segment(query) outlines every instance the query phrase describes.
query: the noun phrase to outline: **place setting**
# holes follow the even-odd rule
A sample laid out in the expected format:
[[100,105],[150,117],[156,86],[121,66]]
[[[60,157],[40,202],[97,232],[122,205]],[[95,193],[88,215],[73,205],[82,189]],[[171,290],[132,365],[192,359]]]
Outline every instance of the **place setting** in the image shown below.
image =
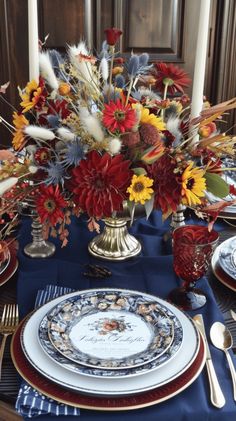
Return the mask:
[[213,272],[217,279],[228,288],[229,288],[233,291],[236,291],[236,237],[234,236],[222,242],[216,249],[212,257],[212,261],[211,263]]
[[205,347],[204,342],[193,320],[175,306],[158,297],[130,290],[111,288],[101,288],[74,292],[60,296],[40,307],[20,323],[13,337],[11,348],[12,359],[18,372],[27,383],[44,395],[59,402],[76,407],[101,410],[131,410],[160,403],[180,393],[194,382],[201,372],[205,363]]

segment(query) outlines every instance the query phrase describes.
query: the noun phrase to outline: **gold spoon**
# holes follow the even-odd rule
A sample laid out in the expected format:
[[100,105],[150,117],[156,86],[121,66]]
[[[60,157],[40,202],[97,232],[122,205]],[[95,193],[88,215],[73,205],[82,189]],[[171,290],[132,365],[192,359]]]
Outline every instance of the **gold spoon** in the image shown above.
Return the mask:
[[230,355],[228,351],[231,347],[232,349],[233,341],[232,336],[229,330],[223,324],[219,322],[215,322],[212,326],[210,330],[210,334],[211,340],[214,346],[224,352],[226,356],[231,374],[232,379],[233,387],[234,400],[236,401],[236,374],[233,362]]

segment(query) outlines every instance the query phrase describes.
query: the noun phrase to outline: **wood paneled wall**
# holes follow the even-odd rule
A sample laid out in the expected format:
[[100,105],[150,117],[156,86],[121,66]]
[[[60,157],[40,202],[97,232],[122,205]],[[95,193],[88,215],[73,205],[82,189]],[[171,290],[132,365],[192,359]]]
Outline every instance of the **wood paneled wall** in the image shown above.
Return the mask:
[[[124,34],[121,39],[120,50],[124,55],[129,54],[132,50],[138,53],[148,50],[152,60],[162,60],[177,63],[182,67],[193,77],[194,64],[199,12],[199,3],[193,0],[66,0],[38,0],[39,24],[39,36],[42,41],[48,33],[47,48],[55,48],[61,51],[65,50],[66,44],[75,44],[81,39],[87,39],[86,32],[88,28],[86,14],[89,4],[91,8],[91,26],[90,39],[97,52],[104,38],[104,29],[111,26],[122,27]],[[236,57],[235,33],[236,17],[235,0],[212,0],[212,7],[209,45],[205,91],[211,102],[215,103],[235,95],[236,80],[233,69]],[[10,80],[11,84],[5,97],[14,106],[18,107],[19,101],[17,86],[24,87],[28,80],[28,43],[27,0],[0,0],[0,84]],[[4,102],[0,100],[0,114],[10,122],[13,110]],[[9,144],[11,137],[5,128],[0,124],[0,144]],[[228,122],[232,125],[235,118],[235,112]]]
[[[17,86],[24,86],[28,79],[28,44],[27,21],[27,1],[23,0],[0,0],[0,85],[10,80],[10,85],[4,98],[15,107],[19,100]],[[8,121],[12,121],[12,108],[2,101],[0,101],[0,114]],[[10,137],[9,132],[0,124],[0,145],[9,143]]]
[[[214,65],[212,69],[210,89],[212,102],[217,103],[231,98],[236,97],[236,78],[235,74],[236,60],[236,4],[235,0],[219,0],[218,4],[216,25],[215,38]],[[227,129],[232,133],[236,134],[236,110],[232,110],[224,119],[227,123],[222,126],[222,130]]]

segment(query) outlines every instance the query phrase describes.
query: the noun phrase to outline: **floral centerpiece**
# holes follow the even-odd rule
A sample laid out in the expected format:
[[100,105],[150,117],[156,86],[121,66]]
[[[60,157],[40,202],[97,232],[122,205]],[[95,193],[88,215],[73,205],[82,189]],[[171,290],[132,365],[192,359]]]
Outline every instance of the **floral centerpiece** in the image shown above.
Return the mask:
[[[64,247],[68,240],[68,226],[72,215],[88,214],[88,229],[99,231],[98,220],[113,217],[123,210],[125,204],[133,215],[136,204],[143,205],[148,218],[153,209],[161,209],[164,219],[175,212],[180,204],[194,207],[197,211],[206,210],[208,203],[206,192],[211,192],[219,197],[225,197],[230,192],[235,193],[233,186],[229,186],[222,178],[222,157],[233,156],[236,139],[220,130],[223,114],[236,106],[236,98],[212,107],[206,101],[199,117],[191,120],[191,102],[183,90],[190,85],[190,80],[185,72],[174,64],[158,63],[149,64],[149,54],[132,54],[126,62],[115,50],[115,45],[122,32],[114,27],[105,31],[106,37],[98,57],[93,56],[82,41],[76,46],[69,46],[65,57],[54,50],[40,52],[40,81],[31,80],[23,90],[19,90],[21,100],[19,110],[13,112],[13,125],[1,119],[2,123],[13,133],[13,153],[2,161],[0,172],[1,215],[17,213],[16,204],[27,199],[34,200],[39,216],[44,225],[44,236],[59,236]],[[227,204],[221,202],[216,209],[208,208],[215,217],[219,209]]]

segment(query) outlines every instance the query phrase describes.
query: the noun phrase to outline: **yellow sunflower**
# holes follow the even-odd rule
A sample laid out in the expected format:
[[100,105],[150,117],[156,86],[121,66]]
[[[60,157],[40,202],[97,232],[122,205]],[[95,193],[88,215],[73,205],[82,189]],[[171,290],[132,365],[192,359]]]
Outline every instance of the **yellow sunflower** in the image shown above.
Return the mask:
[[42,94],[42,89],[35,80],[31,80],[33,81],[28,82],[23,93],[21,94],[22,102],[19,104],[21,105],[23,109],[23,113],[27,112],[29,110],[35,106],[38,102]]
[[165,130],[166,126],[162,119],[162,118],[156,116],[156,115],[152,113],[151,114],[149,109],[144,107],[140,104],[132,104],[132,108],[137,110],[138,116],[140,113],[140,124],[144,124],[145,123],[149,124],[153,126],[159,131]]
[[153,184],[153,180],[148,177],[144,175],[133,175],[131,182],[131,184],[128,188],[127,191],[130,195],[129,196],[129,200],[131,201],[135,201],[135,203],[139,202],[139,203],[143,204],[148,200],[150,199],[153,192],[154,192],[152,188],[151,187]]
[[169,109],[176,113],[176,114],[180,114],[183,108],[182,104],[180,102],[173,100],[171,102],[170,100],[168,107],[167,105],[167,110]]
[[17,112],[14,112],[13,115],[13,123],[15,127],[15,130],[12,143],[15,150],[18,150],[24,146],[25,139],[24,128],[29,125],[29,121],[27,120],[23,114],[17,114]]
[[184,171],[182,175],[182,189],[181,193],[183,197],[183,203],[191,206],[192,205],[201,204],[200,198],[205,196],[204,190],[206,190],[206,181],[204,177],[205,171],[199,168],[193,168],[193,161],[188,166]]

